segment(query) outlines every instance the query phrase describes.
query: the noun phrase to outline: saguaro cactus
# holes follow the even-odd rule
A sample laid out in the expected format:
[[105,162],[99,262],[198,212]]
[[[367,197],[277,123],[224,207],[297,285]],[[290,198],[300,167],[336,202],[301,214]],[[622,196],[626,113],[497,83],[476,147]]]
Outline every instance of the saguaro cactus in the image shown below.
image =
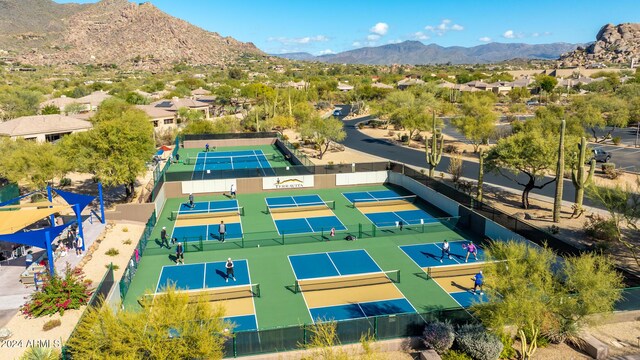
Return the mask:
[[560,131],[560,136],[558,152],[558,158],[556,172],[556,184],[554,204],[553,211],[553,222],[559,223],[560,219],[562,200],[563,195],[564,173],[565,162],[564,157],[564,144],[566,124],[564,118],[561,122]]
[[433,178],[435,168],[441,160],[442,153],[443,149],[444,138],[440,133],[439,135],[436,128],[436,124],[435,111],[433,114],[433,123],[431,140],[431,145],[426,144],[426,160],[430,167],[429,170],[429,177]]
[[582,214],[583,210],[582,206],[583,202],[585,188],[593,178],[596,166],[596,159],[591,159],[589,171],[585,175],[585,160],[587,151],[586,138],[582,136],[580,144],[578,144],[579,152],[577,164],[572,167],[572,183],[576,189],[574,211],[572,217],[578,217]]
[[484,166],[484,162],[486,155],[486,154],[482,148],[481,147],[479,154],[479,169],[478,176],[477,195],[476,199],[480,202],[482,202],[483,198],[483,188]]

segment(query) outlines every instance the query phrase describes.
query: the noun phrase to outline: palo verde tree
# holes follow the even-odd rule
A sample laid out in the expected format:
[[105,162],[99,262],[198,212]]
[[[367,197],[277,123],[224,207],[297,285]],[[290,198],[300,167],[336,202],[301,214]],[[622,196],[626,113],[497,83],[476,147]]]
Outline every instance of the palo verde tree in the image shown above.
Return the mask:
[[589,315],[611,312],[615,303],[621,296],[622,281],[609,259],[601,255],[586,254],[576,257],[565,258],[563,262],[558,262],[557,257],[550,249],[523,242],[509,241],[492,243],[486,250],[487,263],[484,268],[485,288],[489,301],[472,306],[472,311],[487,327],[499,332],[506,326],[514,326],[521,343],[521,353],[524,359],[530,359],[536,351],[538,339],[543,336],[552,341],[558,343],[568,339],[574,339],[582,328],[593,323],[597,319]]
[[[106,186],[115,186],[124,185],[127,197],[133,195],[136,178],[146,172],[146,162],[150,160],[155,150],[155,145],[152,134],[153,128],[147,115],[143,112],[128,105],[127,109],[107,120],[103,120],[95,124],[94,129],[84,132],[73,134],[64,138],[60,143],[60,150],[68,161],[79,171],[95,174]],[[97,116],[101,114],[99,109]]]
[[344,140],[346,137],[346,133],[343,128],[343,122],[333,117],[325,119],[316,116],[305,122],[300,127],[300,132],[302,136],[312,139],[319,149],[319,153],[318,157],[321,159],[328,150],[332,142],[338,142]]
[[67,163],[58,155],[56,146],[50,143],[38,143],[34,141],[28,141],[21,138],[14,140],[7,138],[0,138],[0,148],[2,148],[3,156],[0,156],[0,176],[26,187],[30,190],[42,189],[55,178],[61,177],[70,169]]
[[222,359],[224,342],[229,334],[229,324],[223,322],[224,311],[223,307],[214,307],[204,301],[192,302],[186,293],[176,293],[174,289],[169,289],[165,294],[153,297],[143,297],[141,309],[136,311],[128,310],[114,310],[109,306],[87,309],[85,315],[67,344],[71,357],[79,359],[101,359],[105,358],[132,359],[148,359],[152,360],[196,358],[201,359]]
[[460,110],[462,117],[453,118],[451,121],[452,125],[462,133],[473,146],[475,154],[478,150],[481,144],[487,144],[490,137],[495,134],[495,129],[498,116],[493,110],[495,102],[495,97],[477,95],[474,93],[470,93],[463,96]]

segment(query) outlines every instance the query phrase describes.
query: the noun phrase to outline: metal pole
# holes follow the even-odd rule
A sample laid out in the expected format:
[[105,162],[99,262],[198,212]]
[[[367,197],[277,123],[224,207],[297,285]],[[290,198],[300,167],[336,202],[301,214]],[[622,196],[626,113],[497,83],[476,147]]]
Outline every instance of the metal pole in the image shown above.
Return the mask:
[[101,223],[104,224],[106,223],[105,217],[105,213],[103,195],[103,190],[102,185],[99,181],[98,185],[99,195],[100,209],[101,213],[100,218],[101,216]]
[[78,225],[78,234],[82,239],[82,250],[85,251],[86,245],[86,240],[84,235],[80,208],[79,204],[75,204],[75,209]]
[[[52,203],[52,190],[50,185],[48,185],[47,188],[47,193],[49,202]],[[55,215],[51,213],[50,218],[51,227],[55,227],[56,226],[55,219]]]

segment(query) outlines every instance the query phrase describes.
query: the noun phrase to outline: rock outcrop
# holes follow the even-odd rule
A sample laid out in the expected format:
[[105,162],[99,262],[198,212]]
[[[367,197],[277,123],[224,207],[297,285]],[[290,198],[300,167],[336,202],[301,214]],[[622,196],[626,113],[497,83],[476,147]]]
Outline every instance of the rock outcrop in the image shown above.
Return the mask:
[[640,24],[636,23],[625,23],[618,25],[608,24],[602,27],[598,33],[595,42],[585,47],[580,47],[574,51],[562,55],[559,60],[560,66],[568,67],[577,66],[587,66],[597,64],[630,64],[633,59],[637,63],[640,59]]
[[[149,3],[132,3],[126,0],[104,0],[75,9],[69,16],[57,22],[56,33],[27,34],[48,40],[27,49],[23,46],[6,49],[14,53],[19,61],[35,65],[86,64],[148,70],[156,70],[170,67],[178,63],[186,63],[192,65],[222,65],[227,64],[246,54],[263,55],[253,44],[240,42],[230,37],[223,37],[214,32],[210,32],[168,15]],[[17,46],[26,41],[25,34],[12,34]],[[62,5],[46,0],[34,0],[56,9]]]

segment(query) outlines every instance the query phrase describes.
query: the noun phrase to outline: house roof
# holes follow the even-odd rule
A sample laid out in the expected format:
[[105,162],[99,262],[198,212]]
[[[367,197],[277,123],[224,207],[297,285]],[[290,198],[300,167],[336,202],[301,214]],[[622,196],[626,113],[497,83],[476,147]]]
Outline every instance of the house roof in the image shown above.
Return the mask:
[[390,85],[382,83],[375,82],[370,86],[374,88],[389,89],[393,89],[394,87]]
[[175,98],[168,100],[166,99],[157,101],[150,104],[155,107],[170,111],[178,111],[181,107],[194,108],[198,108],[209,107],[209,104],[197,100],[185,98]]
[[92,106],[99,106],[104,100],[113,97],[106,92],[102,91],[96,91],[86,96],[77,99],[78,102],[86,104],[90,104]]
[[337,87],[338,90],[350,90],[354,89],[354,87],[350,85],[346,84],[339,83]]
[[76,103],[78,104],[82,103],[78,100],[80,99],[71,98],[67,97],[63,95],[63,96],[56,98],[50,99],[45,101],[40,104],[40,107],[43,108],[49,105],[51,105],[55,106],[59,108],[63,108],[70,104]]
[[92,124],[88,121],[83,120],[58,114],[42,115],[20,117],[15,119],[0,123],[0,134],[10,136],[21,136],[39,134],[46,133],[44,134],[66,132],[77,130],[83,130],[92,128]]
[[153,119],[162,119],[171,118],[175,117],[175,112],[169,111],[165,109],[157,107],[150,105],[137,105],[134,107],[143,111],[149,116]]
[[212,93],[208,90],[204,89],[201,87],[197,89],[191,91],[191,95],[197,96],[198,95],[209,95]]

